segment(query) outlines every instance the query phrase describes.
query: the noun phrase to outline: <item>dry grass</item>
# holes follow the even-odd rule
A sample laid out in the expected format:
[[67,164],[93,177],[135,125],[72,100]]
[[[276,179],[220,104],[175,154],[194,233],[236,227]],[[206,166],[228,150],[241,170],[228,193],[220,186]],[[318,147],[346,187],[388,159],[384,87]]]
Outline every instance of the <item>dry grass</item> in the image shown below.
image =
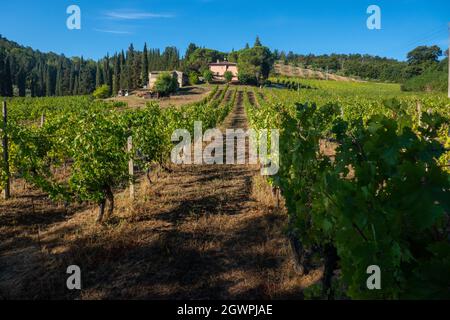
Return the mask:
[[323,80],[328,79],[333,81],[350,82],[363,82],[353,78],[336,75],[337,74],[328,73],[316,70],[306,69],[300,67],[296,67],[291,65],[284,65],[276,63],[275,66],[275,71],[279,74],[284,76],[305,78],[306,79],[314,79]]
[[212,88],[207,86],[197,86],[193,87],[187,87],[182,89],[178,94],[174,95],[169,98],[153,99],[147,99],[140,97],[136,95],[132,95],[127,97],[116,97],[108,99],[108,101],[113,101],[124,102],[128,104],[128,108],[140,108],[145,107],[146,104],[152,102],[158,103],[160,107],[165,108],[171,106],[180,106],[200,101],[208,95]]

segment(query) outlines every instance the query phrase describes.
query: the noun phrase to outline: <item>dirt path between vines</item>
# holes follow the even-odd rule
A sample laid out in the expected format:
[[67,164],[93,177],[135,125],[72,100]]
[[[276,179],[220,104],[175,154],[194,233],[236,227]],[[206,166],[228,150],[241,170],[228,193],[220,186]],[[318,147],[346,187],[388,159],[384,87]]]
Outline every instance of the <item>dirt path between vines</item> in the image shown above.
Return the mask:
[[[261,176],[257,166],[243,165],[213,165],[207,166],[186,165],[173,167],[173,172],[154,172],[155,182],[151,185],[143,179],[137,187],[137,199],[131,207],[127,191],[117,195],[117,206],[115,215],[105,227],[98,227],[94,223],[96,212],[94,207],[86,209],[78,208],[64,219],[55,219],[47,224],[40,222],[40,230],[36,233],[36,225],[24,220],[15,225],[14,240],[9,240],[8,247],[0,246],[0,298],[99,299],[277,299],[281,298],[302,299],[302,290],[320,278],[320,271],[314,272],[307,277],[301,277],[295,270],[291,250],[285,235],[287,217],[283,209],[277,209],[270,188]],[[239,90],[235,108],[225,121],[221,128],[247,128],[247,120],[243,105],[244,92]],[[79,265],[82,271],[83,291],[70,293],[65,287],[67,265]],[[62,213],[46,211],[49,220]]]

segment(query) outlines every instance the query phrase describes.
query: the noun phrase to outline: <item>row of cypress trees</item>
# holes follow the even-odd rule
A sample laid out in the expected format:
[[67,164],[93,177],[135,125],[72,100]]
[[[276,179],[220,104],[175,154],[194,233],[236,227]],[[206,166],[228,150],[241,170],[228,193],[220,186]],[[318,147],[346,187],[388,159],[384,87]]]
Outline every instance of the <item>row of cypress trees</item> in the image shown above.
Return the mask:
[[126,52],[115,53],[112,57],[108,55],[98,61],[87,60],[82,57],[76,57],[70,58],[52,53],[44,53],[28,48],[23,47],[0,36],[0,96],[10,97],[14,95],[19,96],[51,96],[84,95],[92,93],[98,87],[105,84],[109,86],[111,94],[122,89],[135,89],[144,85],[148,82],[148,71],[153,70],[170,70],[177,69],[180,65],[181,61],[178,49],[174,47],[168,47],[162,52],[158,49],[148,49],[146,43],[142,51],[135,50],[132,43]]

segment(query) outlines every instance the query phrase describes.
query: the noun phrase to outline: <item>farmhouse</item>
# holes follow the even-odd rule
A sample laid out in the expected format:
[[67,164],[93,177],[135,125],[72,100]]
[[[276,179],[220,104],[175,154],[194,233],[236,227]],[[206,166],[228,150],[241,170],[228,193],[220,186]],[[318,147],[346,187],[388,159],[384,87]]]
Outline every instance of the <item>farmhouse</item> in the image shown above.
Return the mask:
[[224,76],[225,72],[229,71],[233,73],[233,77],[232,81],[238,81],[238,67],[236,63],[225,61],[220,62],[220,61],[215,62],[217,63],[213,63],[209,64],[210,71],[213,73],[215,79],[220,80],[225,80]]
[[151,71],[149,74],[149,82],[147,88],[152,89],[157,79],[161,73],[170,73],[173,77],[177,79],[180,88],[184,87],[188,82],[188,79],[186,75],[182,72],[174,70],[175,71]]

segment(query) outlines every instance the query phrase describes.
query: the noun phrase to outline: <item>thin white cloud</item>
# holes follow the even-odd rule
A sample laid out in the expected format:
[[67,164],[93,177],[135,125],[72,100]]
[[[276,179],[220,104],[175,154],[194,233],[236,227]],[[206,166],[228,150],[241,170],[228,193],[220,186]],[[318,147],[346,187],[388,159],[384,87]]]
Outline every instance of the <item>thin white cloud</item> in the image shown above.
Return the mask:
[[133,34],[130,32],[126,31],[114,30],[98,29],[92,29],[97,32],[106,33],[122,35]]
[[122,10],[120,11],[109,11],[104,14],[107,18],[119,20],[144,20],[148,19],[165,18],[174,18],[175,16],[171,14],[153,13],[149,12],[137,11]]

